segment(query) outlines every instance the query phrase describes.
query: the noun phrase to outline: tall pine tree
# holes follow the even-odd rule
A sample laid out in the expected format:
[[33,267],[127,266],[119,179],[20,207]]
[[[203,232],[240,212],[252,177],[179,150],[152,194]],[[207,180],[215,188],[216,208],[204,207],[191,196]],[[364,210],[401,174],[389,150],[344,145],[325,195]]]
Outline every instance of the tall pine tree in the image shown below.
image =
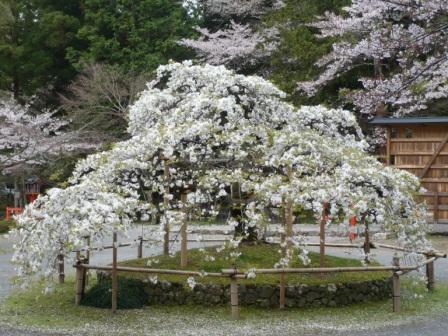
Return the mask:
[[81,21],[80,1],[34,0],[5,0],[4,3],[8,5],[10,12],[10,18],[1,26],[0,43],[0,89],[12,92],[15,98],[35,94],[37,90],[45,90],[51,96],[65,86],[76,74],[75,70],[66,57],[66,48],[77,43],[76,33],[80,27]]
[[191,57],[191,53],[184,47],[179,45],[175,42],[182,38],[190,36],[193,32],[192,28],[194,22],[180,1],[164,0],[85,0],[83,8],[85,20],[77,35],[84,43],[82,48],[70,48],[70,58],[76,65],[81,66],[85,63],[103,63],[116,66],[123,70],[138,73],[152,71],[161,64],[167,63],[170,59],[181,60]]

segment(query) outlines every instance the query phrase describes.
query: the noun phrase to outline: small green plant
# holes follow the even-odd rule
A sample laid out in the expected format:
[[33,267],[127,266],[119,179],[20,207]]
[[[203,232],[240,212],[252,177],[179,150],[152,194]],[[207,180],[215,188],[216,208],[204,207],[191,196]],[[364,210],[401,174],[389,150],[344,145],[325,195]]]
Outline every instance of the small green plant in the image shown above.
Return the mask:
[[[142,281],[137,279],[118,277],[118,284],[117,305],[119,309],[132,309],[141,308],[148,304],[148,297],[143,288],[144,288]],[[82,305],[100,308],[111,308],[111,280],[105,280],[97,283],[86,292],[81,302]]]
[[15,224],[13,220],[9,220],[3,219],[5,220],[0,220],[0,234],[3,234],[9,232],[9,230],[15,226]]

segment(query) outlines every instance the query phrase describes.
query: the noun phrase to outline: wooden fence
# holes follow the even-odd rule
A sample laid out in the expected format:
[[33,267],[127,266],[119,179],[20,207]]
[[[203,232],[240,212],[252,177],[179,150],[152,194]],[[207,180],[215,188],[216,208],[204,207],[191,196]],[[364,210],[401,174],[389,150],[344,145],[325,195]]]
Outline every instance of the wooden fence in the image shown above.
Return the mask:
[[448,204],[447,206],[448,198],[448,192],[440,192],[436,191],[432,192],[431,191],[417,195],[427,202],[429,212],[433,214],[434,223],[443,224],[448,224],[446,213],[448,213]]
[[429,210],[433,214],[434,222],[440,224],[448,224],[448,125],[444,124],[390,124],[384,123],[387,133],[387,141],[385,151],[385,163],[390,166],[408,171],[419,177],[423,187],[429,192],[422,196],[428,202]]
[[[137,245],[137,258],[143,258],[143,238],[139,237],[137,242],[119,244],[117,241],[117,234],[113,233],[113,244],[100,248],[102,249],[112,249],[112,266],[90,265],[88,254],[90,250],[100,250],[94,247],[82,250],[87,252],[87,257],[80,257],[80,251],[77,251],[77,261],[74,266],[76,269],[76,286],[75,303],[79,305],[84,294],[87,280],[87,270],[99,270],[111,272],[112,280],[112,287],[111,291],[112,299],[112,311],[114,314],[117,310],[117,276],[118,272],[122,272],[148,274],[172,274],[185,276],[216,277],[224,277],[230,279],[230,297],[232,317],[236,319],[239,318],[238,280],[247,278],[247,274],[235,268],[231,269],[223,269],[219,272],[204,273],[200,271],[181,270],[173,269],[158,269],[150,268],[118,266],[117,262],[118,250],[119,247]],[[286,284],[284,274],[319,274],[349,272],[391,272],[393,285],[392,292],[392,306],[393,312],[400,312],[400,276],[426,266],[427,282],[427,288],[433,291],[435,282],[434,273],[434,263],[439,258],[447,258],[446,254],[436,251],[422,251],[418,253],[427,257],[424,262],[410,266],[400,265],[398,257],[394,257],[391,266],[334,267],[302,268],[277,268],[257,269],[255,274],[278,274],[280,279],[279,303],[282,310],[285,306],[285,292]],[[406,252],[403,248],[385,244],[370,243],[373,248],[382,248]],[[363,245],[349,244],[336,244],[326,243],[325,247],[361,248]],[[318,243],[311,243],[307,246],[322,246]],[[63,264],[63,258],[58,258],[59,262]],[[63,275],[58,278],[63,281]]]

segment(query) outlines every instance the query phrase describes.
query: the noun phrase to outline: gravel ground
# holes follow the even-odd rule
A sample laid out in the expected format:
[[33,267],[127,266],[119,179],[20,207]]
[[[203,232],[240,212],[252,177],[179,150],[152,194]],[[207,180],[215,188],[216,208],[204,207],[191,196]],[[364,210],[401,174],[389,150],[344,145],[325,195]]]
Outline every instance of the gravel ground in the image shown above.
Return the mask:
[[[267,321],[260,321],[256,326],[243,322],[236,325],[229,321],[221,322],[217,321],[210,325],[200,320],[196,321],[180,320],[179,324],[163,330],[147,330],[142,333],[146,335],[227,335],[272,335],[276,334],[283,335],[320,336],[340,336],[349,334],[355,336],[448,336],[448,318],[446,314],[435,319],[428,320],[410,321],[377,329],[366,329],[362,327],[358,328],[356,324],[352,327],[348,326],[334,327],[334,325],[327,328],[315,320],[316,325],[303,326],[292,323],[280,324]],[[14,269],[10,262],[13,241],[0,237],[0,302],[11,291],[9,280],[14,273]],[[49,332],[28,328],[22,328],[14,326],[0,326],[0,336],[7,336],[31,335],[40,336],[67,335],[89,335],[81,330],[74,332],[67,331]],[[448,259],[439,259],[436,265],[436,281],[448,282]],[[92,253],[91,262],[97,264],[109,263],[111,259],[111,250]],[[342,249],[328,248],[326,252],[333,255],[357,258],[357,252],[353,249]],[[392,253],[385,249],[374,250],[375,258],[383,264],[390,264]],[[119,259],[124,260],[136,257],[136,247],[119,249]],[[448,251],[448,237],[434,237],[434,246],[443,251]],[[160,254],[160,248],[144,248],[144,256]],[[149,317],[157,326],[162,320],[160,316]],[[190,247],[207,246],[203,243],[192,243]],[[137,229],[131,235],[136,237],[141,234],[141,230]],[[121,332],[109,335],[129,335],[133,333]],[[67,264],[66,268],[68,273],[74,272]],[[98,331],[95,335],[109,334]],[[121,241],[130,241],[122,236]],[[316,237],[311,237],[311,241],[316,241]],[[339,239],[329,239],[329,241],[336,241]]]

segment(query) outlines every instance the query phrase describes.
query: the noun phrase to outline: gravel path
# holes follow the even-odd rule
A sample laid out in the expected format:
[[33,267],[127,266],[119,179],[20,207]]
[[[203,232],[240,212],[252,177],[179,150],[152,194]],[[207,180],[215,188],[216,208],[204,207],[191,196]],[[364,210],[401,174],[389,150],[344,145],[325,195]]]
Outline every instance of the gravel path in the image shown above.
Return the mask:
[[59,332],[53,333],[49,333],[37,330],[28,329],[20,328],[16,328],[4,327],[0,326],[0,334],[3,336],[63,336],[67,335],[68,336],[69,334]]
[[[347,331],[327,330],[318,331],[296,330],[291,333],[291,330],[277,331],[274,333],[285,335],[316,336],[344,336],[348,334],[355,336],[442,336],[448,335],[448,317],[446,315],[437,319],[381,329],[356,331],[354,330]],[[10,262],[13,242],[0,236],[0,303],[12,289],[9,280],[14,273],[14,269]],[[0,326],[0,336],[14,336],[31,335],[40,336],[71,335],[71,333],[57,332],[47,332],[26,328],[26,329],[8,326]],[[436,275],[436,280],[441,281],[448,282],[448,260],[444,259],[437,260]],[[110,263],[111,257],[111,250],[93,253],[91,257],[91,263],[100,264]],[[327,248],[327,253],[338,256],[358,258],[356,250],[352,249],[345,249]],[[389,251],[380,249],[373,251],[377,260],[384,264],[390,264],[392,253]],[[136,257],[136,247],[119,248],[119,260],[131,259]],[[243,326],[241,326],[241,335],[272,335],[273,332],[268,325],[257,332],[253,330],[249,331]],[[439,237],[434,239],[436,248],[447,251],[448,249],[448,237]],[[161,253],[160,248],[144,248],[144,256],[155,255]],[[211,244],[199,243],[192,243],[189,247],[202,247]],[[141,230],[137,229],[132,233],[132,237],[136,237],[141,234]],[[219,331],[212,327],[214,335],[221,335]],[[66,269],[68,273],[74,272],[67,264]],[[129,241],[129,239],[122,237],[120,241]],[[157,333],[151,332],[147,335],[157,335]],[[84,335],[83,333],[77,332],[76,335]],[[311,237],[312,242],[318,238]],[[317,251],[317,247],[311,249]],[[224,331],[222,335],[227,335]],[[185,335],[189,335],[188,331]]]
[[11,240],[7,239],[0,235],[0,270],[1,268],[0,277],[0,301],[10,292],[11,288],[10,282],[10,278],[14,273],[14,268],[10,261],[12,254],[12,247],[13,243]]

